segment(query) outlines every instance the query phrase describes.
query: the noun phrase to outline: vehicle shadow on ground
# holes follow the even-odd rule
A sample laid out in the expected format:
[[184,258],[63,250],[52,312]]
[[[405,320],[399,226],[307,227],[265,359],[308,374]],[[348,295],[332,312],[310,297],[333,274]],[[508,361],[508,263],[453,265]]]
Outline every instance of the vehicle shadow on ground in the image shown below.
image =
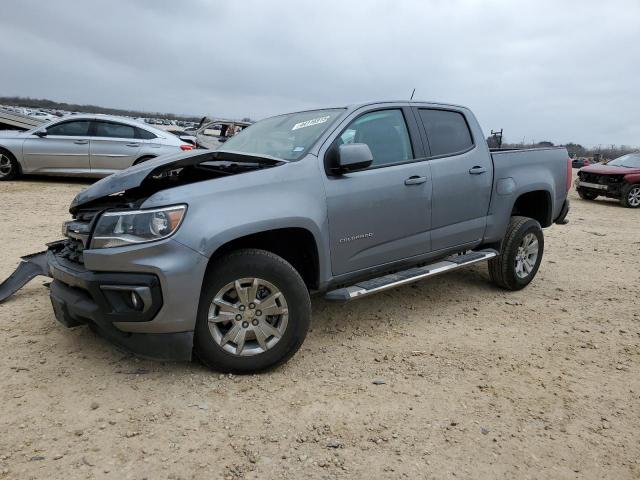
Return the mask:
[[[310,331],[304,346],[312,350],[334,337],[336,327],[344,328],[350,331],[369,331],[374,338],[378,333],[373,327],[381,325],[381,319],[391,319],[395,322],[401,322],[405,320],[403,313],[398,309],[409,311],[416,309],[426,312],[443,310],[452,307],[460,306],[460,295],[486,297],[502,292],[489,282],[485,266],[475,266],[463,271],[452,272],[435,279],[429,279],[393,289],[367,298],[346,303],[330,302],[319,296],[312,298],[313,317]],[[79,327],[70,342],[88,358],[92,359],[94,367],[99,363],[105,363],[101,368],[115,369],[116,373],[136,375],[144,375],[155,380],[163,380],[170,375],[180,375],[198,373],[207,375],[221,373],[207,368],[194,357],[191,362],[170,362],[139,357],[111,343],[87,327]],[[285,365],[263,373],[264,376],[290,368]],[[295,362],[295,356],[289,362]]]
[[34,183],[67,184],[90,185],[99,180],[98,178],[82,177],[49,176],[43,175],[28,175],[12,181],[15,183],[27,182]]
[[485,297],[498,294],[503,291],[491,284],[485,267],[477,266],[420,281],[373,295],[369,297],[344,303],[328,301],[319,296],[312,299],[312,306],[314,314],[312,321],[313,335],[321,337],[328,334],[322,334],[338,322],[351,329],[368,328],[374,323],[380,322],[379,317],[389,318],[398,316],[398,310],[417,308],[433,310],[442,310],[454,305],[460,305],[460,297],[479,296]]
[[621,205],[619,200],[611,198],[606,198],[598,198],[594,200],[584,200],[579,198],[574,201],[586,203],[601,205],[607,207],[616,207],[625,210],[627,209]]

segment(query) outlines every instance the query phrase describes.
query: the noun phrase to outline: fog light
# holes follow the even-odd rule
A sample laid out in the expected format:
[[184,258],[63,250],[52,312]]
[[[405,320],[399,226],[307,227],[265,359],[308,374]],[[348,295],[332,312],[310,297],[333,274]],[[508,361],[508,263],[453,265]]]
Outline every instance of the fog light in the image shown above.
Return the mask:
[[132,305],[135,310],[142,310],[143,306],[143,304],[142,300],[139,296],[135,291],[131,291],[130,297],[131,303]]

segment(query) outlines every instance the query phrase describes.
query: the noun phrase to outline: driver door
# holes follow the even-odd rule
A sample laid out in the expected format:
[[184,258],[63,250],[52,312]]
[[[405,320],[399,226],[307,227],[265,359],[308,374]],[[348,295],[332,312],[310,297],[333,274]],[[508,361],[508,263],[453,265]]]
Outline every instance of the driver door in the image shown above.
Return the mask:
[[90,138],[89,134],[90,120],[79,120],[65,121],[51,125],[46,128],[46,135],[41,137],[32,133],[23,143],[23,158],[29,169],[33,169],[33,173],[72,173],[80,174],[90,172],[89,156]]
[[413,113],[408,108],[391,108],[361,113],[343,130],[333,143],[326,155],[343,143],[366,143],[373,154],[373,163],[368,169],[337,175],[325,176],[330,236],[332,272],[337,276],[430,252],[431,193],[432,189],[429,163],[425,159]]

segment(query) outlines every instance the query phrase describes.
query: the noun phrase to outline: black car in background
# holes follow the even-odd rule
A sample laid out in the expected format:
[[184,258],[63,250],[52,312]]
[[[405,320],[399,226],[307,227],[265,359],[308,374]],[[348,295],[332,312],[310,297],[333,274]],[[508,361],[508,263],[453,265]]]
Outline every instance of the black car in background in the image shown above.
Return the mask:
[[589,166],[591,163],[588,159],[584,158],[577,158],[572,160],[572,168],[581,168],[587,166]]

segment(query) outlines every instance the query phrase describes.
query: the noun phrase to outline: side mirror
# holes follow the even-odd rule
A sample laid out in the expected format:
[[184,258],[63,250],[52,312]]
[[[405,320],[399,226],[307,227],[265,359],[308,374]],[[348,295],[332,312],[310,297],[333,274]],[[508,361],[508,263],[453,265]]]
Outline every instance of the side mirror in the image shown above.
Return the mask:
[[339,173],[346,173],[364,169],[369,167],[373,161],[373,155],[368,145],[363,143],[353,143],[351,144],[344,144],[339,146],[337,154],[337,169]]
[[45,137],[47,136],[47,132],[46,129],[44,130],[36,131],[35,134],[36,135],[41,138]]

